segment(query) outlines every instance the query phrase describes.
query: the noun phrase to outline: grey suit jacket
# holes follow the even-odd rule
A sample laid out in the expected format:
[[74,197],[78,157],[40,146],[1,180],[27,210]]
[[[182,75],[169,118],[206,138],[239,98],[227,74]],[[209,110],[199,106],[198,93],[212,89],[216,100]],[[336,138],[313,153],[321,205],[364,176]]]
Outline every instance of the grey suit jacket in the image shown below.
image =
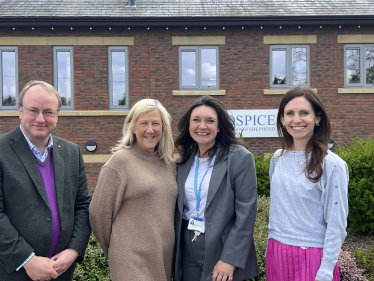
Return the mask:
[[[19,127],[11,132],[0,136],[0,276],[0,280],[15,281],[31,280],[22,267],[17,273],[16,268],[20,266],[32,252],[39,256],[47,257],[49,252],[51,236],[51,212],[40,174],[34,157]],[[88,208],[91,198],[88,188],[84,163],[79,146],[53,135],[53,142],[52,152],[57,202],[61,224],[61,234],[54,255],[68,248],[72,248],[78,251],[79,256],[77,261],[82,260],[89,239],[90,231]],[[75,263],[56,280],[72,280]]]
[[[234,281],[241,281],[254,276],[258,276],[258,267],[253,235],[257,206],[257,183],[255,167],[253,155],[242,146],[234,145],[230,147],[230,151],[226,157],[213,167],[207,198],[205,214],[205,280],[211,280],[212,272],[219,259],[236,267],[234,274]],[[177,201],[175,216],[175,229],[176,237],[175,241],[174,266],[175,280],[180,281],[182,276],[181,264],[182,246],[181,244],[183,206],[185,191],[185,184],[196,154],[195,152],[184,165],[177,167],[177,180],[179,193]]]

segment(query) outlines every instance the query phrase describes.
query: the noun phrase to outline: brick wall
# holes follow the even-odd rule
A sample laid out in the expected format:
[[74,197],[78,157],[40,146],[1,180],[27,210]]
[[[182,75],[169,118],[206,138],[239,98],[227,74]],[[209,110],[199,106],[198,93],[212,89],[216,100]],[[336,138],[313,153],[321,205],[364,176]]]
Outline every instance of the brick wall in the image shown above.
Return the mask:
[[[225,44],[220,46],[219,56],[220,62],[220,89],[226,90],[226,95],[217,97],[230,109],[265,109],[278,108],[282,95],[263,95],[263,90],[269,88],[269,45],[263,44],[263,35],[317,35],[317,44],[311,44],[311,87],[316,88],[321,96],[330,115],[333,129],[333,138],[338,141],[352,137],[354,133],[363,139],[374,133],[373,114],[374,94],[338,94],[338,88],[343,88],[344,71],[343,44],[338,44],[336,35],[371,34],[374,27],[345,26],[341,28],[335,27],[301,27],[285,27],[247,28],[243,30],[239,27],[223,28],[178,28],[151,28],[148,32],[146,28],[131,28],[131,30],[115,28],[111,30],[95,28],[91,31],[77,28],[73,30],[66,28],[45,29],[35,30],[18,28],[14,32],[4,28],[0,29],[0,36],[115,36],[134,37],[134,45],[129,47],[129,77],[130,106],[140,99],[149,97],[159,99],[173,117],[173,131],[175,135],[178,118],[186,108],[198,96],[172,96],[172,90],[178,90],[178,47],[172,44],[172,36],[225,36]],[[108,89],[107,46],[99,46],[74,46],[74,72],[75,110],[108,110]],[[90,117],[60,116],[55,134],[79,144],[84,154],[91,154],[83,147],[90,138],[97,142],[99,148],[93,153],[100,154],[110,154],[109,150],[121,136],[122,127],[125,116],[94,116]],[[18,46],[19,65],[19,85],[20,91],[26,82],[33,79],[40,79],[52,83],[53,79],[52,54],[52,46]],[[251,142],[251,150],[262,153],[279,148],[279,141],[275,138],[244,139]],[[94,189],[102,163],[86,164],[90,191]],[[10,131],[18,124],[18,117],[1,116],[0,121],[0,134]]]

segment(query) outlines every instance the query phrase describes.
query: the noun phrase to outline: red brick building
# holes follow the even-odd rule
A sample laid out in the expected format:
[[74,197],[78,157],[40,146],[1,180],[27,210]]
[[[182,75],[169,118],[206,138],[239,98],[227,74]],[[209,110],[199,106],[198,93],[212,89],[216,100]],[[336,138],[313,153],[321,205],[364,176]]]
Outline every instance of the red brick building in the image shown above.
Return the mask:
[[[64,100],[55,134],[79,144],[83,151],[91,191],[94,190],[100,168],[110,156],[110,149],[120,138],[123,123],[131,106],[141,98],[157,98],[172,115],[174,132],[180,115],[192,101],[205,94],[213,95],[231,110],[277,109],[282,95],[289,89],[299,85],[312,88],[320,94],[330,114],[333,128],[333,138],[339,142],[356,134],[363,139],[374,133],[373,115],[374,103],[374,4],[370,1],[243,1],[160,1],[138,0],[136,6],[126,1],[27,1],[8,0],[0,4],[1,95],[0,116],[0,135],[18,126],[17,97],[24,84],[33,79],[43,80],[55,85]],[[251,144],[251,150],[261,153],[280,147],[278,138],[246,138]],[[85,144],[91,139],[98,143],[95,152],[86,151]]]

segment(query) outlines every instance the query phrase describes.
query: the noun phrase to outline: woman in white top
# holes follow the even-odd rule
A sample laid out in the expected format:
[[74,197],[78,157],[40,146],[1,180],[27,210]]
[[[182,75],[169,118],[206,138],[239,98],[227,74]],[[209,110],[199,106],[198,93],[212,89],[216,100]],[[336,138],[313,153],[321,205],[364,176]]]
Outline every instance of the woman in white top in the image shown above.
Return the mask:
[[338,268],[336,264],[346,233],[348,209],[348,201],[347,197],[349,176],[347,165],[340,157],[328,150],[327,146],[331,133],[331,127],[328,115],[322,103],[321,98],[310,89],[294,88],[286,93],[280,104],[277,119],[277,125],[282,146],[282,150],[276,152],[272,159],[269,172],[271,180],[270,205],[269,239],[266,258],[267,281],[340,281]]
[[193,103],[182,116],[178,125],[179,135],[176,140],[176,144],[182,156],[177,160],[177,172],[178,196],[175,217],[176,242],[175,247],[175,280],[180,281],[183,276],[183,281],[213,281],[230,280],[241,281],[259,274],[253,237],[253,233],[256,214],[257,190],[257,182],[253,155],[242,145],[238,141],[235,136],[234,125],[223,104],[210,96],[204,96]]

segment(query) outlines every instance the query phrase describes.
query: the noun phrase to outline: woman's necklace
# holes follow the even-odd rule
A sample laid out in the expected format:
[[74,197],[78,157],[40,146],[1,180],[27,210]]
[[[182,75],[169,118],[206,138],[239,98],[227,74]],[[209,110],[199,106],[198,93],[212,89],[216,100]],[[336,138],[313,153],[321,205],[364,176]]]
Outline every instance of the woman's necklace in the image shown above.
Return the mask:
[[301,156],[297,157],[297,151],[292,151],[294,152],[290,152],[294,155],[290,155],[290,156],[292,160],[296,165],[293,172],[293,175],[298,176],[302,174],[306,166],[306,162],[305,153],[300,153],[300,155]]
[[294,158],[298,156],[296,156],[296,151],[293,151],[294,156],[291,156],[291,157],[295,164],[296,162],[297,166],[299,166],[304,163],[305,163],[305,157],[304,153],[300,154],[300,156],[296,159]]

